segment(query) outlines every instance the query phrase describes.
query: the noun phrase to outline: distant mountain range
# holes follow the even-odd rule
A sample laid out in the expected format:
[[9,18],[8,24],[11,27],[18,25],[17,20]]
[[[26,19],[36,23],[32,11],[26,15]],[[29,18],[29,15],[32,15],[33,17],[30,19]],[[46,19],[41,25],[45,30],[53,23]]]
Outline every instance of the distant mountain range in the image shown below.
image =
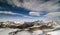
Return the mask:
[[47,25],[48,26],[52,25],[55,26],[59,24],[52,22],[43,23],[45,22],[39,20],[37,21],[32,22],[28,22],[16,23],[11,21],[1,22],[0,23],[0,27],[4,27],[15,28],[20,28],[20,29],[24,28],[35,27],[39,27],[43,25]]

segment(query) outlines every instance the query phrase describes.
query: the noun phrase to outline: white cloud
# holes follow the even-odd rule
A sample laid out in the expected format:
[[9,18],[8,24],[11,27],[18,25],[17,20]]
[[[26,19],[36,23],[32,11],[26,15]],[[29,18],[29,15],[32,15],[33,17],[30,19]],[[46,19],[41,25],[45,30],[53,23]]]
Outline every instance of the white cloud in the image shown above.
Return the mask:
[[20,0],[7,0],[8,4],[10,4],[14,6],[21,7],[22,7],[22,3],[20,2],[18,1]]
[[50,17],[60,16],[60,12],[52,12],[50,13],[49,13],[45,16]]
[[[54,3],[56,3],[57,2],[51,1],[47,2],[39,4],[40,3],[36,3],[39,1],[33,2],[35,1],[31,2],[33,1],[29,2],[25,2],[23,5],[23,7],[31,10],[38,11],[56,11],[54,10],[58,9],[58,5]],[[54,6],[54,4],[55,4],[55,5]]]
[[29,12],[29,15],[32,16],[40,16],[40,13],[38,12]]
[[0,13],[7,14],[17,15],[21,15],[20,14],[9,11],[0,11]]
[[48,20],[46,21],[51,20],[56,17],[60,16],[60,12],[50,12],[52,13],[48,13],[46,16],[45,14],[46,18],[45,20]]
[[[34,12],[34,11],[37,12],[38,12],[38,14],[36,13],[31,15],[35,16],[39,16],[39,12],[45,11],[46,12],[50,12],[48,13],[52,12],[56,12],[58,8],[59,10],[60,6],[57,5],[59,4],[55,4],[60,0],[50,0],[46,2],[43,1],[45,0],[37,0],[39,1],[35,0],[23,0],[23,3],[22,3],[18,0],[7,0],[8,3],[14,6],[21,7],[28,9]],[[30,15],[32,14],[30,13],[29,13]]]
[[9,11],[0,11],[0,13],[7,14],[15,15],[19,15],[23,17],[27,17],[30,18],[32,17],[22,14],[16,13]]
[[14,5],[18,7],[22,7],[30,10],[37,11],[47,11],[51,12],[52,11],[56,11],[60,6],[57,6],[59,5],[54,3],[56,3],[60,0],[52,0],[45,2],[43,1],[45,0],[37,0],[39,1],[35,0],[23,0],[23,3],[22,3],[18,0],[7,0],[9,4],[10,4]]

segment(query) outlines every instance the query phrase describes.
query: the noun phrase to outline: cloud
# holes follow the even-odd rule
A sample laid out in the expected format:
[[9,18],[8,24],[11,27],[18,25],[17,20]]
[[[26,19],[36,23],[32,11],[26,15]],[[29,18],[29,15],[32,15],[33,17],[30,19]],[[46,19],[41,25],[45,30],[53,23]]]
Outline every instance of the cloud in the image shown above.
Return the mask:
[[20,14],[9,11],[0,11],[0,13],[7,14],[17,15],[21,15]]
[[43,11],[47,11],[51,12],[52,11],[56,11],[60,6],[57,5],[59,4],[55,4],[60,0],[47,0],[49,1],[43,0],[23,0],[23,2],[20,1],[22,0],[7,0],[8,3],[14,5],[18,7],[22,7],[27,9],[35,11],[40,11],[38,12]]
[[47,16],[45,20],[46,21],[54,21],[58,23],[59,25],[60,23],[60,12],[52,12],[54,13],[49,13],[45,16]]
[[0,11],[0,15],[2,12],[2,14],[6,14],[17,15],[24,17],[26,17],[30,18],[31,17],[23,14],[16,13],[9,11]]
[[58,11],[59,8],[60,10],[60,6],[58,2],[60,1],[58,0],[22,0],[24,2],[21,2],[21,0],[11,0],[7,0],[8,4],[12,4],[10,5],[20,7],[33,11],[34,12],[38,12],[38,14],[36,13],[37,14],[33,14],[31,15],[31,12],[29,13],[31,16],[33,15],[34,16],[39,16],[39,12],[45,11],[46,12],[51,13],[49,12],[54,12]]
[[50,17],[60,16],[60,12],[52,12],[50,13],[49,13],[45,16]]
[[38,12],[29,12],[29,15],[32,16],[40,16],[40,13]]
[[[45,11],[46,13],[57,12],[59,10],[60,12],[59,8],[60,10],[60,6],[58,2],[60,1],[58,0],[7,0],[8,4],[12,4],[10,5],[15,6],[25,8],[31,10],[29,14],[29,15],[34,16],[40,16],[41,13],[39,12]],[[32,12],[37,12],[34,14],[30,13]],[[23,14],[19,14],[17,15],[21,15]],[[15,12],[14,14],[16,14]],[[25,17],[27,17],[26,15]],[[39,13],[40,13],[40,14],[39,15]]]
[[40,1],[36,1],[34,2],[33,0],[33,3],[32,0],[31,0],[31,2],[26,2],[23,4],[23,7],[31,10],[38,11],[50,11],[48,12],[54,11],[59,8],[57,4],[55,4],[56,2],[56,0],[52,1],[53,0],[43,3],[37,3]]
[[57,19],[54,17],[56,17],[60,16],[60,12],[52,12],[50,13],[49,13],[45,15],[46,17],[47,18],[45,20],[49,21],[47,20],[53,20],[53,18]]
[[8,4],[10,4],[14,6],[21,7],[22,7],[22,2],[21,4],[20,0],[7,0]]

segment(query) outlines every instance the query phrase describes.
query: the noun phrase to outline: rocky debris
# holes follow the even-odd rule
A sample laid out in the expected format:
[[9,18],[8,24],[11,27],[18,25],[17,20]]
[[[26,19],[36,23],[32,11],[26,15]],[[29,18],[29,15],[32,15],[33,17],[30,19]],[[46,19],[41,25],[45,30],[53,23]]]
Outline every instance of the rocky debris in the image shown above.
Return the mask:
[[35,27],[40,27],[40,29],[46,29],[55,27],[59,24],[51,22],[45,23],[42,21],[37,20],[39,21],[29,22],[17,23],[10,21],[5,22],[1,23],[5,26],[2,27],[14,28],[17,28],[22,29]]

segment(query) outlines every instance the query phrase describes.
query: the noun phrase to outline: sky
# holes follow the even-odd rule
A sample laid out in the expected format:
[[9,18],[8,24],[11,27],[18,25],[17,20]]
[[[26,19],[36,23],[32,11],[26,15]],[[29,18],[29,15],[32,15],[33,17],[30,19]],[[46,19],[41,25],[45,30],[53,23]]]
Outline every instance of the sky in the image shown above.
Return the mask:
[[[0,21],[19,21],[17,22],[23,21],[30,22],[40,20],[47,21],[51,20],[56,20],[56,17],[57,19],[58,17],[57,21],[58,19],[60,22],[60,0],[0,0]],[[53,18],[54,18],[54,19],[53,19]]]

